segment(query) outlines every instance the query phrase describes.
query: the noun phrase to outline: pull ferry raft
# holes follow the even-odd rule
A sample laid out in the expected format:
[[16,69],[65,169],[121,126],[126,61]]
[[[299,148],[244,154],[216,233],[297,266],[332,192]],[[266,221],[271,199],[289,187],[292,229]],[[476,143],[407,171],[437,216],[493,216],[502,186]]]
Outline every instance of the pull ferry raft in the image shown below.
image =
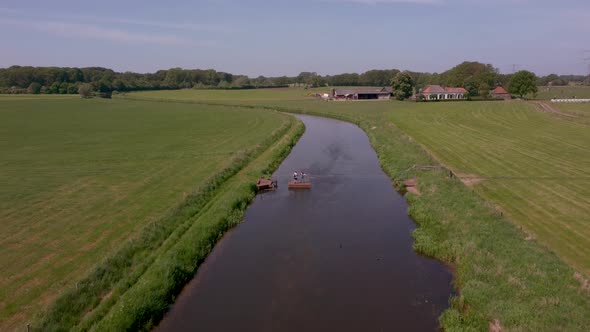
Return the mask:
[[303,172],[299,173],[295,172],[293,176],[293,180],[289,181],[288,184],[288,188],[291,189],[311,189],[311,181],[309,180],[309,176],[307,175]]
[[311,189],[311,183],[309,180],[303,181],[297,181],[293,180],[288,182],[288,188],[291,189]]

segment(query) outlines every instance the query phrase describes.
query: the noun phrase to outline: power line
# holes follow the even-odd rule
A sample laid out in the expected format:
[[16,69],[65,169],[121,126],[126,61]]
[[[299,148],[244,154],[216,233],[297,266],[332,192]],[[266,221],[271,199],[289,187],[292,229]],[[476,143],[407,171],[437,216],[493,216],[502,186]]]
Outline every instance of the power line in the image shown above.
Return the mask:
[[582,53],[582,60],[584,61],[588,61],[588,76],[590,76],[590,57],[586,57],[585,58],[586,54],[590,55],[590,50],[583,50]]

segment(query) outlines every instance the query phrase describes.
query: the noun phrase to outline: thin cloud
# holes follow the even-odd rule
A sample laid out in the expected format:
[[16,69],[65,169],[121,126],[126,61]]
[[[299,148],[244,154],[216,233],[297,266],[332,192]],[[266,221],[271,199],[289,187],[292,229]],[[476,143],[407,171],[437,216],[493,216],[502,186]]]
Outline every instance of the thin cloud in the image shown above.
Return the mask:
[[8,8],[0,7],[0,13],[19,13],[20,11],[16,9],[10,8]]
[[211,42],[199,42],[179,36],[173,35],[136,33],[118,29],[105,28],[95,25],[89,24],[69,23],[48,21],[40,22],[27,20],[13,19],[0,19],[0,24],[7,25],[17,26],[21,28],[26,28],[62,37],[71,38],[77,38],[99,40],[128,44],[153,44],[167,46],[171,45],[180,46],[200,46],[211,45]]
[[[170,22],[128,18],[120,17],[107,17],[78,14],[66,14],[62,13],[42,12],[43,18],[58,21],[67,21],[73,24],[79,22],[86,23],[90,22],[100,24],[113,24],[132,25],[154,27],[163,29],[192,31],[197,32],[233,32],[235,30],[226,25],[194,23],[190,22]],[[0,7],[0,14],[40,14],[33,11],[20,9]],[[26,18],[32,20],[33,16],[27,15]]]
[[487,0],[319,0],[324,2],[341,3],[346,3],[370,5],[402,4],[419,5],[454,5],[458,6],[471,5],[484,5],[497,6],[499,2],[506,5],[510,4],[515,5],[531,4],[531,0],[496,0],[494,3]]
[[428,5],[440,5],[446,2],[443,0],[322,0],[329,2],[345,3],[362,4],[368,5],[389,4],[405,4]]
[[99,23],[116,23],[132,25],[136,25],[156,27],[160,28],[193,31],[221,32],[229,32],[232,30],[230,28],[223,26],[206,24],[184,23],[175,23],[155,21],[140,20],[121,18],[88,17],[89,19]]

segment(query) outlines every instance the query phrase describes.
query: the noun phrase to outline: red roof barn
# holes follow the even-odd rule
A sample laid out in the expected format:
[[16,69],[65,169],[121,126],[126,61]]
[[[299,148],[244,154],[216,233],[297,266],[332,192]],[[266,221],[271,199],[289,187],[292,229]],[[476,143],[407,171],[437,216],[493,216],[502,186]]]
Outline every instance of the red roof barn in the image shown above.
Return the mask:
[[501,86],[497,86],[494,90],[491,91],[491,96],[494,98],[508,100],[512,98],[510,94],[506,89]]

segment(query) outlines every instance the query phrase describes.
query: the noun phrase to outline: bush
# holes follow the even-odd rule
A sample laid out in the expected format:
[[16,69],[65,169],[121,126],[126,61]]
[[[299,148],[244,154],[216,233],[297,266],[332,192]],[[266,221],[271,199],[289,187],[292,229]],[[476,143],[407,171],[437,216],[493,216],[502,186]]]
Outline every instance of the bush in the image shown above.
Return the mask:
[[30,84],[27,90],[28,93],[35,94],[40,94],[41,92],[41,84],[37,83],[38,82],[34,82]]
[[78,93],[78,86],[75,84],[72,83],[68,85],[67,89],[67,93],[70,94],[74,94]]
[[91,85],[87,83],[82,83],[78,88],[78,93],[79,93],[81,98],[91,98],[93,94],[93,90],[92,85]]

